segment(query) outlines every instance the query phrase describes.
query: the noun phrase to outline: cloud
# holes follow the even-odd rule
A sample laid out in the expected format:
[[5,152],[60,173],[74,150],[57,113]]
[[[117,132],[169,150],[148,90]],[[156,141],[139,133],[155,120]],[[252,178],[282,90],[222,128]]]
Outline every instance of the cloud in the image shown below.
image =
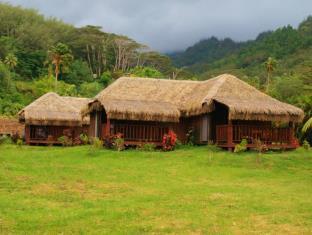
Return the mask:
[[184,49],[193,44],[201,39],[216,36],[221,38],[230,37],[238,41],[256,38],[257,34],[263,31],[270,30],[289,24],[295,27],[310,14],[312,13],[312,0],[300,0],[300,4],[294,0],[181,0],[44,0],[9,0],[8,2],[14,4],[38,9],[42,13],[47,16],[52,16],[60,18],[66,22],[71,23],[77,26],[81,26],[89,24],[102,26],[104,31],[126,35],[157,50],[164,52],[179,50]]

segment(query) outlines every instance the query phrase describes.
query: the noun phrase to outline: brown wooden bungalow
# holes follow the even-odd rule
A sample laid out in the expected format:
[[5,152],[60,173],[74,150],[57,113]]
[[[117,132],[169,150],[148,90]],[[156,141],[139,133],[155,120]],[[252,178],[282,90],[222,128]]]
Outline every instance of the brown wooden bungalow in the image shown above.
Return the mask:
[[148,142],[160,145],[163,136],[170,129],[176,132],[178,138],[184,143],[187,139],[187,133],[192,129],[198,143],[207,143],[210,139],[220,146],[231,149],[244,138],[248,140],[248,147],[255,147],[255,140],[259,139],[269,147],[295,148],[294,125],[302,120],[304,114],[302,110],[289,104],[283,103],[263,93],[232,75],[226,74],[204,81],[184,81],[161,79],[124,77],[120,78],[97,95],[94,100],[89,103],[86,113],[90,114],[90,135],[102,138],[106,136],[118,133],[123,133],[126,144],[135,145]]
[[90,100],[86,98],[66,97],[62,97],[55,93],[51,92],[45,94],[23,109],[18,113],[20,122],[25,123],[25,142],[28,144],[59,144],[58,138],[62,136],[67,136],[73,140],[82,133],[88,134],[90,120],[88,116],[82,117],[81,112],[82,108],[86,106]]

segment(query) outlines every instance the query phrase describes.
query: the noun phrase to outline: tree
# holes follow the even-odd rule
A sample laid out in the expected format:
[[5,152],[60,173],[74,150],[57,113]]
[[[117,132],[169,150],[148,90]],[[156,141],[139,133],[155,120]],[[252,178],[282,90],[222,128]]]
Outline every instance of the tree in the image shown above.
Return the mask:
[[56,46],[52,46],[50,50],[48,52],[49,59],[54,67],[55,79],[55,90],[56,88],[59,74],[62,72],[61,69],[62,67],[63,69],[63,70],[68,66],[73,59],[72,53],[68,46],[62,43],[57,43]]
[[116,71],[120,70],[123,72],[127,71],[129,68],[138,65],[139,59],[140,54],[139,51],[147,47],[138,43],[133,40],[126,37],[122,37],[120,36],[114,40],[113,46],[115,55],[115,60],[114,71]]
[[270,91],[269,90],[270,81],[272,73],[275,69],[277,64],[277,61],[273,58],[271,57],[270,56],[264,64],[266,68],[267,74],[266,88],[266,92]]
[[16,56],[14,54],[10,53],[5,57],[4,61],[4,65],[5,63],[9,68],[10,70],[14,70],[15,66],[16,67],[18,60]]
[[84,97],[93,97],[97,94],[103,89],[103,85],[97,82],[93,82],[89,83],[85,82],[86,83],[81,84],[79,91],[79,94]]
[[94,80],[90,73],[90,71],[87,62],[80,60],[74,60],[68,67],[68,71],[63,77],[62,75],[62,80],[66,82],[67,83],[74,84],[78,86],[85,82],[90,82]]
[[[55,90],[52,88],[55,88],[55,79],[52,77],[54,76],[45,76],[41,78],[34,81],[31,87],[33,95],[34,93],[34,98],[36,98],[46,93]],[[60,95],[69,96],[73,96],[77,95],[77,93],[76,86],[73,84],[68,84],[63,81],[59,81],[58,84],[58,94]]]
[[11,79],[11,75],[8,69],[4,64],[0,62],[0,96],[1,94],[2,93],[6,93],[8,88],[10,87]]
[[130,75],[130,76],[135,77],[141,77],[158,78],[164,78],[164,75],[156,69],[152,68],[153,67],[148,67],[136,66],[129,71]]
[[312,117],[310,117],[306,122],[303,127],[302,130],[303,133],[307,132],[308,129],[312,128]]
[[101,75],[99,83],[100,82],[104,87],[108,87],[107,86],[114,81],[113,80],[112,73],[110,71],[106,71]]

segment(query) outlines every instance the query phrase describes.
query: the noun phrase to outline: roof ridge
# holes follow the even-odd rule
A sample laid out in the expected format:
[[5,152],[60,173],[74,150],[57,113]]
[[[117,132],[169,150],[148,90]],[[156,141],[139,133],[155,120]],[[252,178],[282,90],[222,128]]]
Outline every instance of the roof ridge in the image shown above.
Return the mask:
[[165,78],[157,78],[141,77],[131,77],[123,76],[119,78],[116,81],[123,79],[136,79],[140,80],[138,79],[147,80],[157,81],[170,82],[176,82],[180,83],[178,82],[193,83],[198,83],[196,84],[201,83],[206,81],[185,80],[180,80]]
[[219,76],[212,79],[218,80],[212,85],[212,88],[208,91],[207,95],[203,98],[202,103],[203,105],[203,103],[207,103],[209,99],[209,103],[211,102],[210,100],[216,95],[219,89],[224,83],[227,79],[227,77],[223,76],[224,75],[220,75],[224,77],[221,77]]
[[82,97],[68,96],[61,96],[59,97],[66,98],[79,99],[91,99],[93,98]]

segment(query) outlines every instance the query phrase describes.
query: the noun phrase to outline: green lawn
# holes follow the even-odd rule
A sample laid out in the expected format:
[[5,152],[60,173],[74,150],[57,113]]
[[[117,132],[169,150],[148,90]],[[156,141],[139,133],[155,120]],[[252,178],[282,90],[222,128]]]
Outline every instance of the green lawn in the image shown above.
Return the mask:
[[224,234],[249,234],[253,233],[278,234],[312,234],[312,152],[301,150],[279,153],[264,154],[259,164],[256,160],[257,154],[251,152],[238,155],[224,151],[214,152],[205,147],[196,147],[183,149],[172,152],[142,152],[131,150],[120,152],[101,150],[91,153],[88,146],[71,148],[53,147],[34,147],[6,145],[0,147],[0,234],[10,233],[49,234],[63,233],[96,234],[140,234],[144,233],[203,234],[211,233]]

